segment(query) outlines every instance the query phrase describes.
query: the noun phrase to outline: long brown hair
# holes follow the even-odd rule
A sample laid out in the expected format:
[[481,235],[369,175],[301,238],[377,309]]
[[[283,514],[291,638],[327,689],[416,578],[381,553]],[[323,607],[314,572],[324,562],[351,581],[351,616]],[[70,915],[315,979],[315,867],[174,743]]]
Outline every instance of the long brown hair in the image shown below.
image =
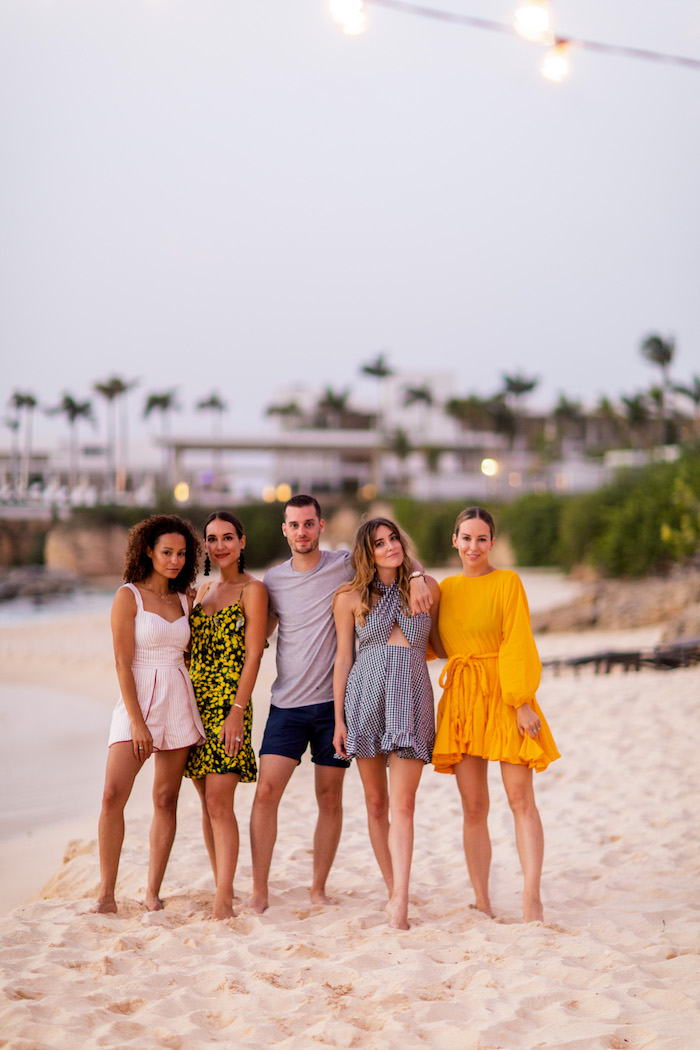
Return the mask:
[[404,553],[403,561],[396,572],[401,601],[402,610],[406,616],[411,616],[410,587],[410,576],[415,559],[415,549],[412,542],[405,532],[394,522],[384,517],[377,517],[360,524],[355,537],[350,561],[356,575],[347,588],[360,590],[360,604],[356,614],[357,623],[362,626],[372,606],[372,592],[376,574],[374,547],[374,538],[379,527],[384,526],[397,535]]

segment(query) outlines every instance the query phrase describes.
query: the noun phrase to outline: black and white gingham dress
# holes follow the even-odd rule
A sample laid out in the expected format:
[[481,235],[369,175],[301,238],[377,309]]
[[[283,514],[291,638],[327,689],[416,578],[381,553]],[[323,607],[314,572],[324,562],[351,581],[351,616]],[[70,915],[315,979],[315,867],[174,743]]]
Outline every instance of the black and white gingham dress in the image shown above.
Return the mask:
[[[348,732],[347,751],[349,757],[373,757],[394,752],[403,758],[415,758],[427,763],[431,760],[435,729],[433,692],[427,670],[425,654],[431,625],[430,615],[423,613],[410,618],[402,614],[399,587],[395,581],[388,587],[375,580],[381,598],[367,616],[363,626],[356,625],[358,654],[347,681],[345,701],[345,718]],[[410,645],[388,645],[387,641],[396,622]]]

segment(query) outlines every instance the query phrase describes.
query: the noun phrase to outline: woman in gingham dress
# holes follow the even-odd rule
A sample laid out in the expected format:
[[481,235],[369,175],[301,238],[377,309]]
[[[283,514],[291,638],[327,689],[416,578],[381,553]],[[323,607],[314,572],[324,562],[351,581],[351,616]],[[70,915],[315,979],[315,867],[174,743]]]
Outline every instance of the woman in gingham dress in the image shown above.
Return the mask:
[[[425,577],[434,603],[429,614],[410,615],[409,583],[415,564],[410,541],[395,523],[382,517],[364,523],[357,532],[351,558],[356,578],[338,591],[333,604],[338,646],[334,674],[335,729],[334,744],[339,757],[356,758],[365,793],[370,840],[389,893],[388,912],[392,928],[408,929],[408,889],[413,842],[413,815],[416,792],[424,764],[430,762],[434,736],[434,702],[426,665],[426,649],[430,635],[436,631],[439,590],[433,578]],[[355,661],[355,637],[359,645]]]

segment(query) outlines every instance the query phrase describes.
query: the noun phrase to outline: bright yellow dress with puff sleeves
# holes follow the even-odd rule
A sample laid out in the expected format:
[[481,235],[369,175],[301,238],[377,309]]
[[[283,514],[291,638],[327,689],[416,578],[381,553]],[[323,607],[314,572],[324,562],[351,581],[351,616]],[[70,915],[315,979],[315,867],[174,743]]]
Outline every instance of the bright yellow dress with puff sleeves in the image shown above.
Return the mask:
[[[444,579],[440,585],[439,631],[448,659],[440,679],[444,692],[438,708],[436,734],[432,760],[437,772],[450,773],[465,754],[522,765],[541,771],[560,755],[535,697],[540,679],[541,665],[531,630],[528,604],[522,584],[517,574],[509,570],[495,570],[480,577],[455,576]],[[527,702],[541,719],[541,728],[535,740],[526,733],[522,738],[517,728],[516,709]]]

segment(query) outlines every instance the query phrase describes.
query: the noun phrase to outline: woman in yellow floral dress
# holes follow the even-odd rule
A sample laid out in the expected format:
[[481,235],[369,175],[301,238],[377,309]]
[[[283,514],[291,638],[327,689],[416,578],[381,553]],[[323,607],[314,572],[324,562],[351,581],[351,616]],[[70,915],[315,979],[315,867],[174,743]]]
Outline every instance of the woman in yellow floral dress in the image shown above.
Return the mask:
[[220,569],[220,580],[200,587],[190,618],[191,636],[191,658],[190,673],[206,737],[205,745],[191,750],[184,776],[192,778],[201,800],[204,837],[216,883],[212,917],[218,919],[233,918],[233,884],[239,849],[239,834],[234,809],[234,793],[239,782],[250,783],[256,781],[257,769],[251,741],[252,721],[252,693],[266,641],[268,601],[266,588],[244,571],[243,552],[246,540],[242,524],[233,514],[218,511],[209,516],[204,529],[206,556],[205,575],[212,561]]
[[462,560],[463,573],[444,579],[440,585],[439,633],[448,661],[439,681],[445,691],[438,707],[436,734],[432,760],[437,772],[455,773],[464,811],[463,840],[468,869],[478,909],[492,916],[488,885],[491,851],[487,822],[489,803],[487,773],[489,760],[500,761],[502,778],[515,823],[516,842],[524,877],[523,914],[525,922],[542,919],[540,884],[544,844],[542,827],[534,796],[532,770],[542,771],[560,755],[535,697],[540,678],[541,665],[531,630],[527,600],[520,578],[511,570],[498,570],[490,565],[489,555],[494,543],[494,521],[488,512],[477,506],[459,513],[452,541]]

